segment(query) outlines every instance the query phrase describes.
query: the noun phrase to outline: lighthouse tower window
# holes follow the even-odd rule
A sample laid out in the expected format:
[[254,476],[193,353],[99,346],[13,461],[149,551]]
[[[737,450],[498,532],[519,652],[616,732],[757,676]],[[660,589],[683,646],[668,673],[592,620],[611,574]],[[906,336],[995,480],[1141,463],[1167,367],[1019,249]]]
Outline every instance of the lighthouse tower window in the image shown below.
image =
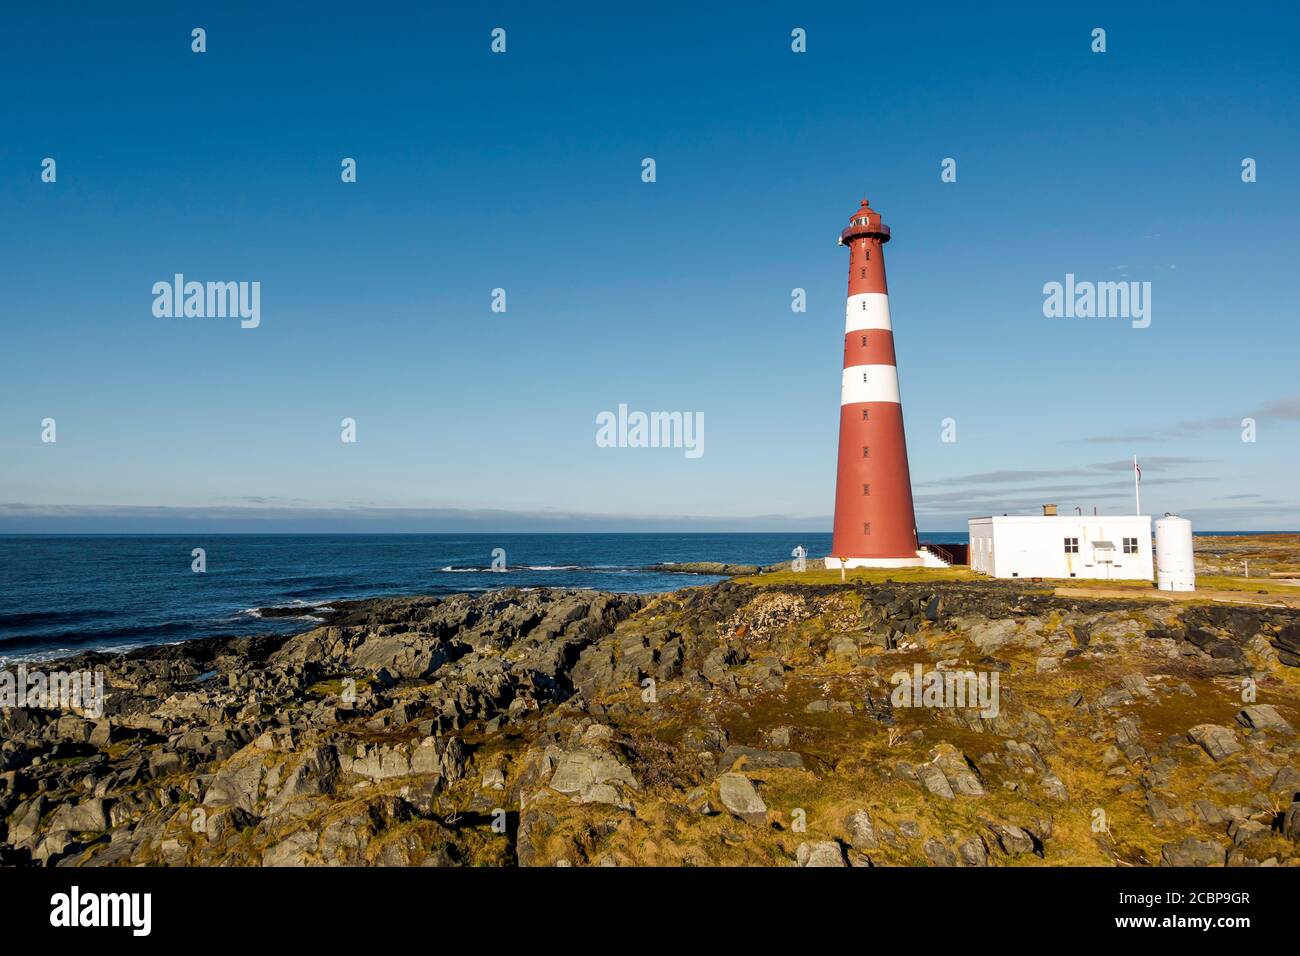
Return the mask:
[[863,446],[863,458],[869,457],[869,446]]
[[870,496],[870,484],[863,484],[863,496]]
[[863,535],[871,535],[871,522],[866,522],[863,526]]
[[864,408],[862,411],[862,418],[864,421],[869,420],[869,409]]
[[868,341],[868,337],[864,334],[861,338],[861,344],[863,348],[867,347]]
[[864,372],[862,377],[864,383],[868,383],[868,373]]

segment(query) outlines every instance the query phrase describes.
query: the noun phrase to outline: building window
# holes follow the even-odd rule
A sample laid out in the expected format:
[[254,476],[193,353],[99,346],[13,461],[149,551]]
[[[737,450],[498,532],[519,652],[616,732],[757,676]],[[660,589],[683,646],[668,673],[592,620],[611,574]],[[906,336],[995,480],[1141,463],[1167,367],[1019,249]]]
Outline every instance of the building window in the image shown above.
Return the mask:
[[869,410],[865,408],[862,411],[862,419],[865,421],[869,420]]
[[1079,551],[1079,541],[1077,537],[1066,537],[1064,540],[1064,553],[1071,554],[1077,554]]
[[1138,554],[1138,539],[1135,537],[1125,537],[1123,540],[1123,552],[1126,554]]
[[863,496],[870,496],[870,484],[863,484]]

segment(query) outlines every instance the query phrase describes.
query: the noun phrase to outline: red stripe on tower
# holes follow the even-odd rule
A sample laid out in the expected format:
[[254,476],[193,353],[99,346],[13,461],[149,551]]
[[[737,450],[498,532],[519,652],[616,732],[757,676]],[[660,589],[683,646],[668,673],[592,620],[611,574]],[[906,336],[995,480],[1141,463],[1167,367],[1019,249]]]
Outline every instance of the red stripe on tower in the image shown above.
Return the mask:
[[925,563],[918,547],[882,245],[890,240],[890,230],[864,199],[839,239],[850,251],[842,382],[837,479],[831,566],[876,566],[895,567]]

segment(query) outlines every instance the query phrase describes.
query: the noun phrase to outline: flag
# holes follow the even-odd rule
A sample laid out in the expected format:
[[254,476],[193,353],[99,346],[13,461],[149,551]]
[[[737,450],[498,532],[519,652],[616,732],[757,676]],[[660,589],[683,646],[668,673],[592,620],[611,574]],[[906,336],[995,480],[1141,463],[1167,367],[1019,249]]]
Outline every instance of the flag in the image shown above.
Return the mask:
[[1140,493],[1141,471],[1136,454],[1133,457],[1133,465],[1135,473],[1135,514],[1141,515]]

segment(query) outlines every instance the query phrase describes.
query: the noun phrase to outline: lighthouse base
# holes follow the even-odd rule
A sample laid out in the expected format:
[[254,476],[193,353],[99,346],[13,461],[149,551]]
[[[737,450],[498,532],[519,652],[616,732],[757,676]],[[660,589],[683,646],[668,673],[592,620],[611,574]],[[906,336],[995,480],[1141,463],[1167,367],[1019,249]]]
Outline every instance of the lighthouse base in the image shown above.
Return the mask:
[[920,567],[929,568],[945,568],[950,566],[947,562],[925,549],[920,549],[914,557],[879,558],[857,557],[828,557],[824,559],[826,569],[831,570],[862,568],[875,568],[886,569]]

